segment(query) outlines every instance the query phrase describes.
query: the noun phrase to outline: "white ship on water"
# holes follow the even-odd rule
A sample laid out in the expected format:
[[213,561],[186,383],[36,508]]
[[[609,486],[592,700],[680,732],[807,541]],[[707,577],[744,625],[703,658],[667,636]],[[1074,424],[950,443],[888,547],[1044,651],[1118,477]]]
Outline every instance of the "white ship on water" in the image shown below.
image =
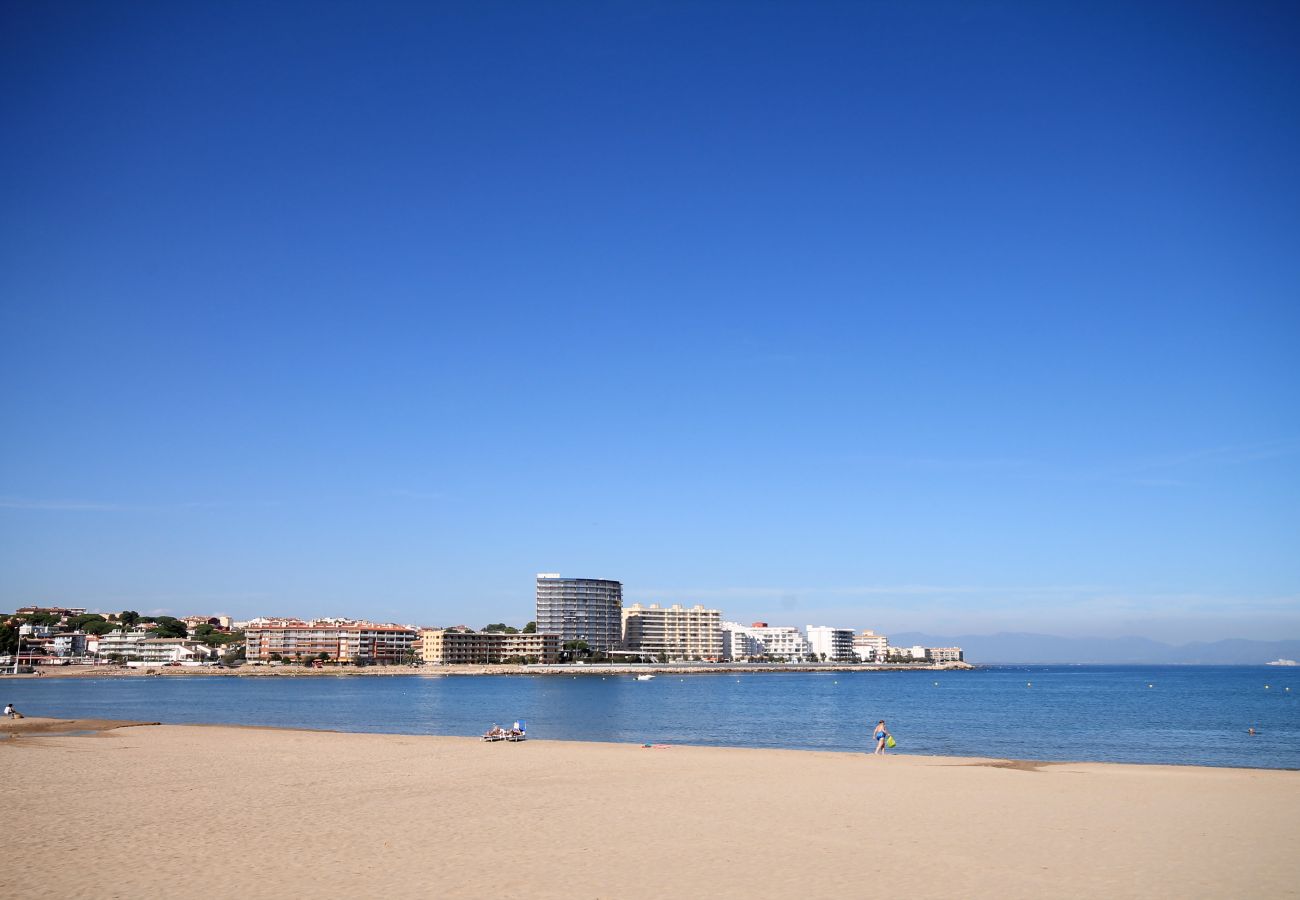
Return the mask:
[[1270,666],[1283,666],[1294,667],[1300,665],[1296,660],[1282,658],[1266,663]]

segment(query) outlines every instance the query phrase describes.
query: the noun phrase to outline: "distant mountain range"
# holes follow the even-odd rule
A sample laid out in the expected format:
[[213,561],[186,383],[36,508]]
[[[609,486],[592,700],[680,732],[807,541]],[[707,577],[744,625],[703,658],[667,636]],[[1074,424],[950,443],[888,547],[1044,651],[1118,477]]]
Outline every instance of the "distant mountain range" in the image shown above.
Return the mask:
[[963,648],[966,660],[976,664],[1020,664],[1041,663],[1064,664],[1169,664],[1242,665],[1263,664],[1279,658],[1300,659],[1300,640],[1260,641],[1229,639],[1212,642],[1198,642],[1177,646],[1139,637],[1104,638],[1098,637],[1074,638],[1032,633],[1002,633],[987,635],[938,636],[921,633],[891,633],[889,639],[892,646],[959,646]]

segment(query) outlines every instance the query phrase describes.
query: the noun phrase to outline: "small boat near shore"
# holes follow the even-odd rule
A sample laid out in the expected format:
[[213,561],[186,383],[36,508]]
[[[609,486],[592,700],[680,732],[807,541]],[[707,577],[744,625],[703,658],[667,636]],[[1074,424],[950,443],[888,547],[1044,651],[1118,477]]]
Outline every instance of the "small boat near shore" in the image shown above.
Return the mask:
[[1300,665],[1296,660],[1280,658],[1279,659],[1266,663],[1270,666],[1278,666],[1295,667]]
[[635,680],[642,681],[646,681],[654,679],[656,675],[645,673],[647,674],[639,674],[635,676]]

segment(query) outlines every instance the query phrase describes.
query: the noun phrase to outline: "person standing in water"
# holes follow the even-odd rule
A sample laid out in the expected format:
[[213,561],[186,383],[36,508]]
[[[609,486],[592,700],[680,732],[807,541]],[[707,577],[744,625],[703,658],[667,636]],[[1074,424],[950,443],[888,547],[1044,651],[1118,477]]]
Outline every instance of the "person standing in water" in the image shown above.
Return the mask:
[[884,755],[886,752],[886,742],[890,734],[886,726],[885,720],[881,719],[877,724],[874,731],[874,738],[876,742],[875,755]]

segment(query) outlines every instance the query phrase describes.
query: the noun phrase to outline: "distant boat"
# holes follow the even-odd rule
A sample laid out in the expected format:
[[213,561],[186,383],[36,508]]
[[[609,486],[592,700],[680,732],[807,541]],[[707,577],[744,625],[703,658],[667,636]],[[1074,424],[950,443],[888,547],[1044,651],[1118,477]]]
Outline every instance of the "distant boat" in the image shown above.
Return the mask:
[[635,680],[641,681],[645,681],[652,680],[655,676],[652,674],[640,674],[635,676]]
[[1300,665],[1296,660],[1279,658],[1266,664],[1270,666],[1283,666],[1294,667]]

